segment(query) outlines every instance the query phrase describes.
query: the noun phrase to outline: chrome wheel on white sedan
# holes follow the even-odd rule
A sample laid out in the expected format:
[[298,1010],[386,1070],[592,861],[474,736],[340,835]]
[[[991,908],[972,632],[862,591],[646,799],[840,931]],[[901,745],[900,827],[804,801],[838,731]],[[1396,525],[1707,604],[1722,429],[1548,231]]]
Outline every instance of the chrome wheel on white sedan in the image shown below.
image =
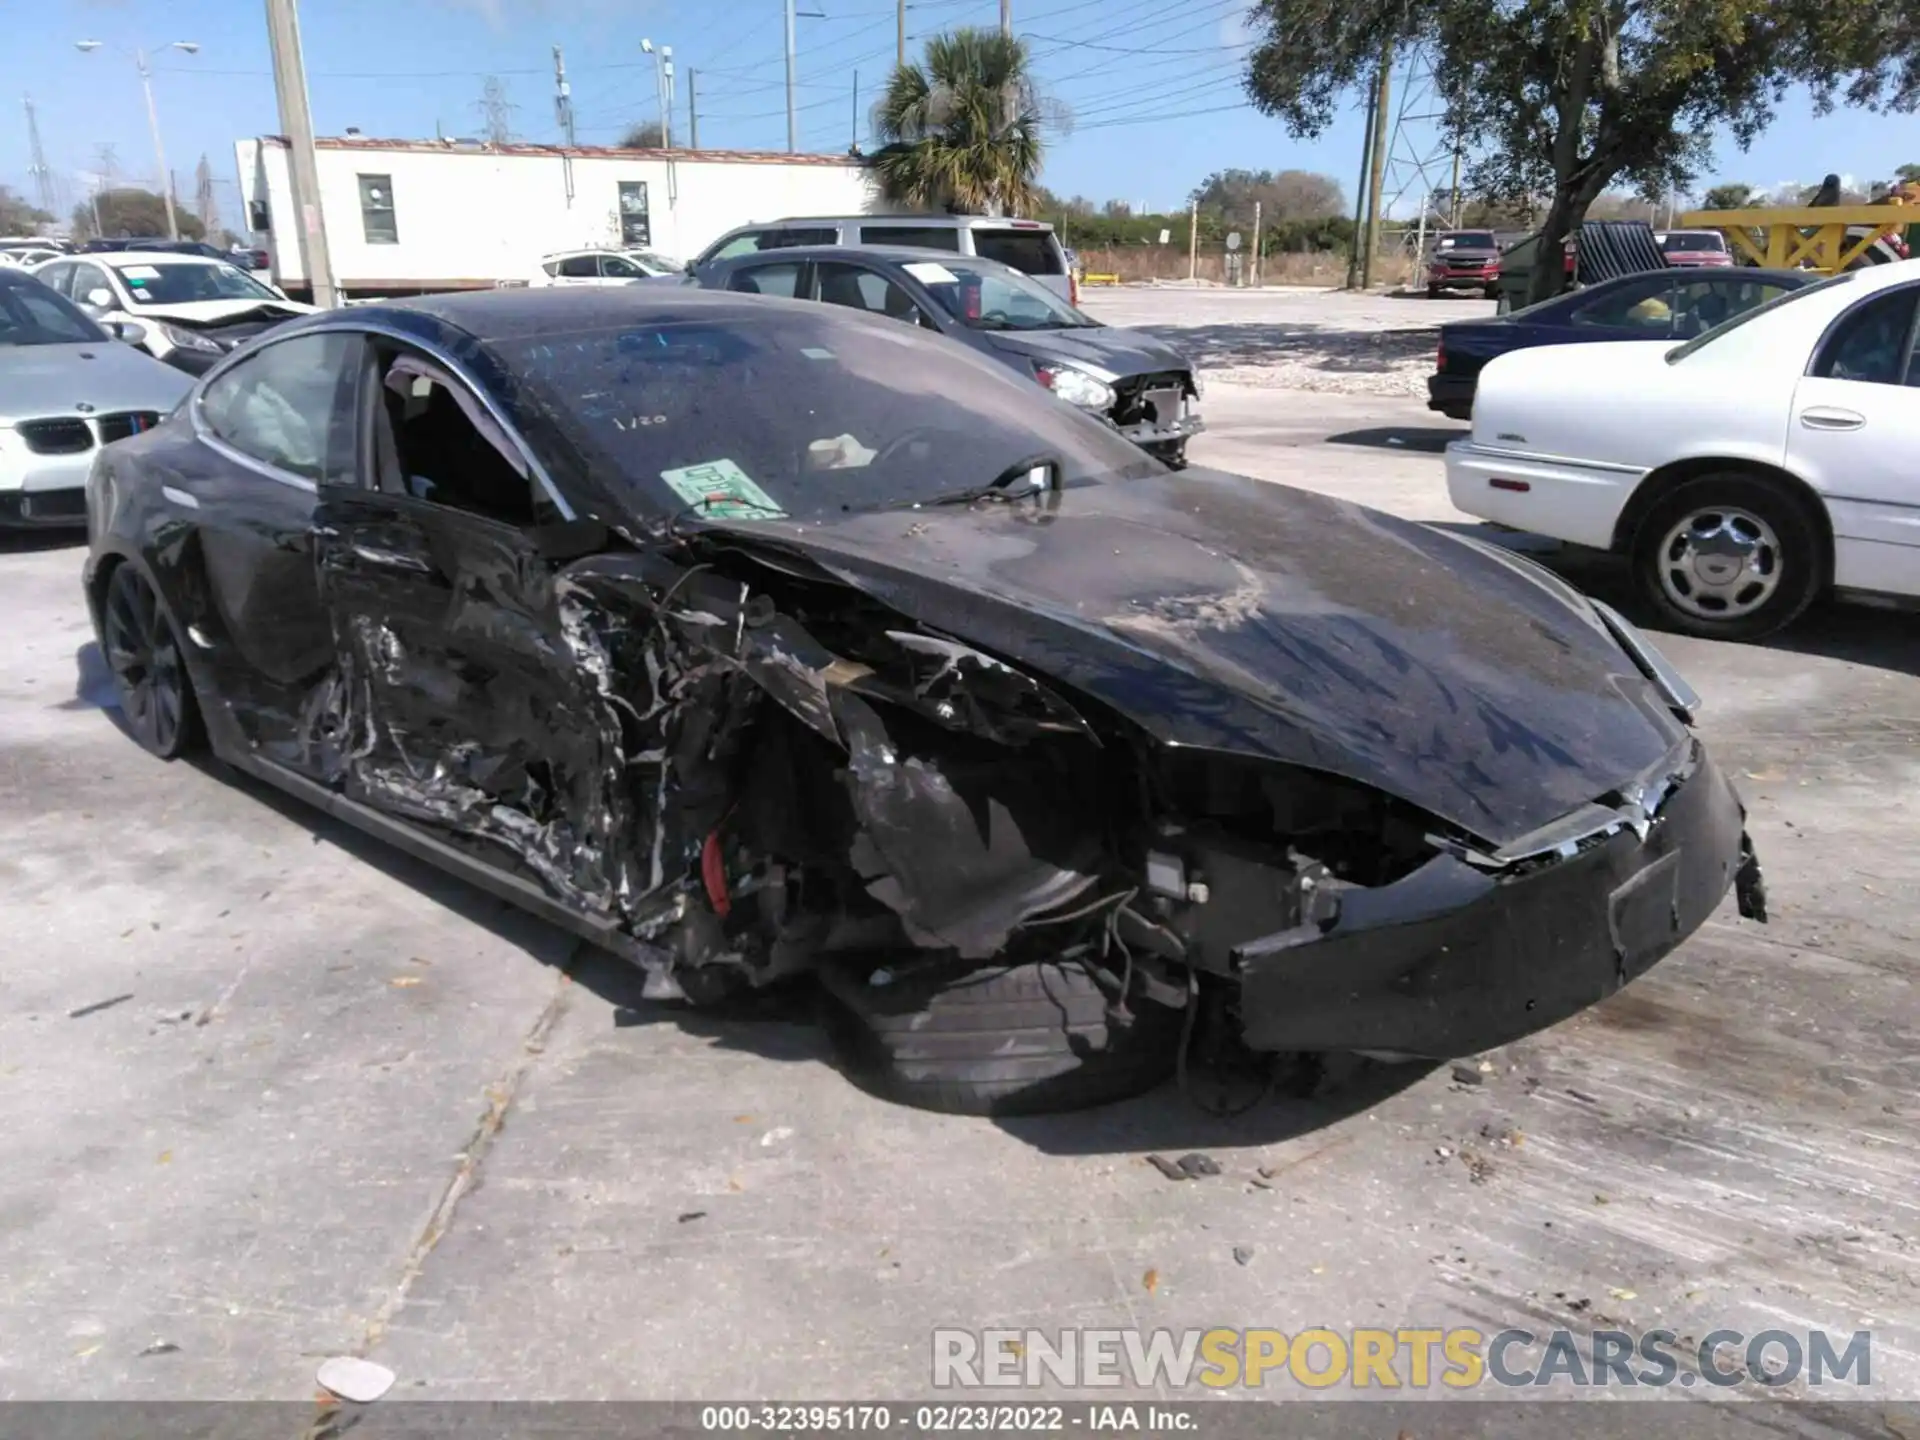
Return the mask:
[[1798,617],[1825,586],[1830,562],[1818,522],[1802,501],[1781,484],[1757,474],[1723,473],[1687,480],[1656,500],[1641,519],[1632,546],[1634,568],[1643,595],[1673,629],[1703,637],[1750,641],[1774,632]]
[[1660,583],[1668,601],[1678,608],[1707,620],[1738,620],[1759,611],[1779,588],[1782,566],[1781,545],[1772,528],[1761,518],[1738,508],[1700,510],[1671,527],[1660,545]]

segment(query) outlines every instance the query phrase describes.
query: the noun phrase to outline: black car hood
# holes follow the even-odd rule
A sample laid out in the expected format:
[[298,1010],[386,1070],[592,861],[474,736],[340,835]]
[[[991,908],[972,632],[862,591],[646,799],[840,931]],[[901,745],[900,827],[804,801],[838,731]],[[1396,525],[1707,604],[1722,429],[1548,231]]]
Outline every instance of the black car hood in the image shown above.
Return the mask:
[[1190,363],[1182,354],[1169,345],[1139,331],[1105,326],[1072,329],[980,332],[996,348],[1035,359],[1065,362],[1094,372],[1108,382],[1135,375],[1190,370]]
[[795,550],[900,612],[1100,701],[1162,742],[1302,764],[1378,787],[1494,846],[1508,845],[1653,769],[1684,739],[1684,728],[1593,613],[1567,588],[1490,548],[1315,493],[1192,468],[1142,480],[1067,489],[1044,502],[852,514],[820,521],[740,521],[712,527]]

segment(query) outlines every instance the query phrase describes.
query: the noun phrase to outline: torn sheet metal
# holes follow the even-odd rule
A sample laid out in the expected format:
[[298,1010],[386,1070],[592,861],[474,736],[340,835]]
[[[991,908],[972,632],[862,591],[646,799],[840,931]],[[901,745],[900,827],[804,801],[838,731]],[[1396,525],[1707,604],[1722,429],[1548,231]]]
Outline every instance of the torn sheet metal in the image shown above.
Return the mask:
[[862,829],[853,858],[872,896],[899,914],[918,943],[953,948],[965,959],[985,959],[999,952],[1020,921],[1066,903],[1086,891],[1097,879],[1098,845],[1037,769],[905,752],[872,706],[852,694],[841,694],[834,706],[848,740],[847,786]]

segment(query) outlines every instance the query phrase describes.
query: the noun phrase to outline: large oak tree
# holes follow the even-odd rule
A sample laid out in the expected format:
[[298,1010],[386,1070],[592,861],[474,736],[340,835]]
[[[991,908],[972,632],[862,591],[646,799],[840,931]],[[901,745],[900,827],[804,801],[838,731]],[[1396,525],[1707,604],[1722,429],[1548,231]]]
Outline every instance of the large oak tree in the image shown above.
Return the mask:
[[1625,182],[1652,196],[1695,180],[1710,156],[1709,136],[1724,127],[1744,149],[1766,127],[1789,88],[1805,84],[1822,111],[1840,100],[1851,106],[1911,110],[1920,102],[1920,10],[1879,0],[1466,0],[1257,0],[1250,22],[1257,37],[1246,82],[1251,99],[1302,138],[1323,132],[1343,99],[1371,84],[1387,46],[1429,45],[1446,125],[1475,159],[1470,172],[1473,189],[1486,196],[1541,195],[1546,202],[1539,262],[1533,267],[1532,294],[1541,299],[1561,283],[1563,242],[1609,185]]

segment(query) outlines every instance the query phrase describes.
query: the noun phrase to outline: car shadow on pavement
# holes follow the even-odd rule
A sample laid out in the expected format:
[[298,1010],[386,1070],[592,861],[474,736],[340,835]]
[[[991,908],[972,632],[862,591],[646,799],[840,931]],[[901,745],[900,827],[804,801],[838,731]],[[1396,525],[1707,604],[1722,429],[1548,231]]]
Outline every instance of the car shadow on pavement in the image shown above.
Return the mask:
[[[1751,644],[1756,651],[1774,650],[1833,659],[1920,677],[1920,616],[1907,612],[1829,600],[1817,603],[1783,632]],[[1434,527],[1492,542],[1528,555],[1583,591],[1616,609],[1634,624],[1657,637],[1669,634],[1639,595],[1624,559],[1614,554],[1478,524],[1435,522]]]
[[1327,436],[1327,443],[1438,454],[1443,452],[1449,443],[1471,432],[1461,427],[1385,426],[1359,429]]
[[84,527],[58,528],[19,530],[0,529],[0,555],[22,553],[34,553],[52,550],[85,547],[88,537]]
[[[1188,1087],[1172,1080],[1135,1099],[1084,1111],[1050,1115],[1000,1118],[993,1122],[1007,1134],[1048,1155],[1069,1156],[1155,1152],[1173,1159],[1187,1153],[1267,1146],[1306,1136],[1373,1108],[1432,1074],[1434,1062],[1381,1063],[1353,1055],[1328,1057],[1324,1072],[1309,1086],[1282,1085],[1261,1099],[1261,1087],[1242,1078],[1224,1094],[1219,1077],[1197,1072]],[[1276,1057],[1283,1069],[1290,1057]]]

